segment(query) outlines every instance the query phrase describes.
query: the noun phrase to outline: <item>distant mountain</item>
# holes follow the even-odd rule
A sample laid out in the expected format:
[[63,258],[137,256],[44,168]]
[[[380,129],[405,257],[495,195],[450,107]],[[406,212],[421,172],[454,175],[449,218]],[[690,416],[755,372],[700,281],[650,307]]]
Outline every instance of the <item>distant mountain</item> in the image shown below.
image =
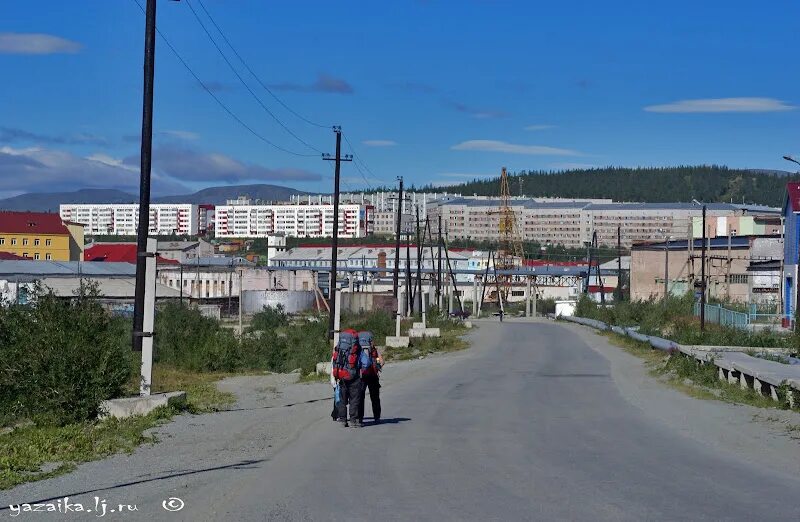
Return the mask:
[[0,210],[25,211],[58,212],[60,204],[73,203],[131,203],[136,201],[138,197],[122,191],[111,189],[82,189],[72,192],[28,193],[0,200]]
[[[72,192],[34,193],[24,194],[0,200],[0,210],[25,211],[45,211],[58,212],[60,204],[73,203],[109,203],[118,204],[138,202],[138,195],[111,189],[82,189]],[[288,200],[291,195],[301,195],[307,193],[292,188],[265,184],[226,186],[206,188],[192,194],[160,197],[151,199],[153,203],[205,203],[217,205],[224,204],[229,199],[234,199],[241,195],[246,195],[253,199],[257,199],[265,201],[279,201]]]
[[155,198],[153,202],[164,203],[191,203],[198,204],[205,203],[217,205],[225,204],[227,200],[235,199],[241,195],[247,196],[254,200],[271,201],[286,201],[293,195],[301,195],[307,193],[293,188],[266,184],[255,184],[253,185],[245,185],[210,187],[191,194],[170,196]]

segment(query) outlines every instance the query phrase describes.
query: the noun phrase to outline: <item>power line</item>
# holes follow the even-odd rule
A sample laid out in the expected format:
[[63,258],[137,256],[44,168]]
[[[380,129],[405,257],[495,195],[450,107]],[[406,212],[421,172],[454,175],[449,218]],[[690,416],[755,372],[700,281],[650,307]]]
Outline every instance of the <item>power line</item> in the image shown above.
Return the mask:
[[238,52],[217,23],[208,11],[201,0],[197,0],[199,5],[227,44],[244,66],[260,85],[265,90],[282,106],[293,115],[310,125],[322,128],[331,128],[333,125],[325,125],[317,123],[303,116],[294,110],[281,100],[260,78],[252,69]]
[[354,164],[359,162],[363,168],[371,175],[374,180],[384,184],[384,181],[377,177],[366,164],[357,153],[354,147],[347,137],[347,135],[342,134],[355,160]]
[[321,155],[322,151],[305,141],[285,125],[261,100],[245,81],[225,54],[201,19],[189,0],[184,1],[193,14],[198,23],[231,70],[237,78],[267,114],[271,117],[289,134],[301,143],[312,150],[313,150]]
[[[295,156],[304,157],[316,157],[318,154],[306,154],[300,153],[287,149],[272,142],[256,131],[235,114],[232,110],[219,99],[208,86],[204,83],[183,58],[162,32],[156,26],[156,30],[159,36],[172,52],[175,56],[206,92],[216,101],[218,105],[251,134],[260,140],[278,150]],[[145,11],[139,0],[132,0],[144,14]]]

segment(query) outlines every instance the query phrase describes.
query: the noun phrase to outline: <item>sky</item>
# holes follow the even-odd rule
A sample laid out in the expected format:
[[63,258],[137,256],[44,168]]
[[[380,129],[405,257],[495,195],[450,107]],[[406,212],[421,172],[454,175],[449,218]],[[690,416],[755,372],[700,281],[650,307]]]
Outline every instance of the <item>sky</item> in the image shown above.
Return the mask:
[[[284,2],[256,0],[158,0],[157,26],[181,58],[160,37],[156,43],[153,176],[154,195],[186,193],[209,186],[268,182],[314,192],[333,191],[332,161],[322,161],[321,153],[335,153],[334,124],[343,128],[342,153],[356,155],[355,161],[342,164],[342,191],[395,185],[399,175],[410,185],[443,185],[498,175],[503,165],[511,170],[557,170],[582,167],[717,164],[740,168],[796,170],[781,156],[800,153],[800,69],[795,62],[800,42],[800,3],[793,0],[619,1],[486,1]],[[143,0],[44,0],[4,3],[0,30],[0,198],[22,193],[104,188],[138,192],[144,28]]]

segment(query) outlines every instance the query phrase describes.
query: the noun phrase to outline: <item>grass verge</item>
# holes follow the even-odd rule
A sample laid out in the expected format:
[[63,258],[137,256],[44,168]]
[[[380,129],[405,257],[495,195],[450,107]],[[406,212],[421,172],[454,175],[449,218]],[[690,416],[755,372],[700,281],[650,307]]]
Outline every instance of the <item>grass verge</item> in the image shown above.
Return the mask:
[[[0,489],[7,489],[23,483],[50,478],[73,470],[77,464],[103,458],[121,452],[131,453],[139,444],[156,442],[155,436],[144,434],[147,430],[162,424],[179,412],[172,408],[159,408],[148,415],[121,419],[96,420],[57,426],[21,425],[9,432],[0,435]],[[235,395],[218,390],[215,382],[234,374],[224,373],[197,373],[156,363],[153,369],[153,393],[181,390],[187,391],[187,410],[193,413],[217,411],[234,403]],[[129,394],[134,394],[138,388],[136,381],[132,381],[128,388]]]
[[468,348],[469,344],[461,337],[468,331],[461,323],[452,321],[442,321],[436,325],[440,328],[441,337],[412,338],[408,348],[397,348],[385,347],[383,354],[384,358],[388,361],[397,360],[406,360],[420,358],[438,352],[450,352],[462,350]]
[[48,426],[42,427],[32,425],[20,427],[0,436],[0,489],[8,489],[19,484],[45,479],[71,471],[77,464],[99,459],[120,452],[131,453],[139,444],[156,441],[152,435],[145,435],[145,431],[167,421],[176,412],[169,408],[161,408],[146,416],[139,416],[126,419],[111,419],[104,421],[87,421],[59,427]]
[[781,403],[776,402],[752,389],[747,389],[719,380],[717,376],[717,367],[712,364],[700,364],[695,359],[679,354],[670,355],[651,348],[649,344],[641,342],[609,332],[600,333],[613,344],[620,347],[627,352],[644,360],[645,365],[653,376],[672,387],[692,397],[709,400],[720,400],[728,403],[749,405],[761,408],[778,409]]

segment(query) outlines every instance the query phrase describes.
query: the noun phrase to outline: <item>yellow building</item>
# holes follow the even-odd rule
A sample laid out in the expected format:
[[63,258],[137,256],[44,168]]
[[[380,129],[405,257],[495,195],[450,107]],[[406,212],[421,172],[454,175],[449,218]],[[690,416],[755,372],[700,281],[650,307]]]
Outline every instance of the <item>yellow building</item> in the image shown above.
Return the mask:
[[0,252],[6,252],[24,258],[33,260],[78,261],[83,260],[84,240],[82,225],[69,222],[63,222],[57,213],[25,212],[14,212],[0,211]]

